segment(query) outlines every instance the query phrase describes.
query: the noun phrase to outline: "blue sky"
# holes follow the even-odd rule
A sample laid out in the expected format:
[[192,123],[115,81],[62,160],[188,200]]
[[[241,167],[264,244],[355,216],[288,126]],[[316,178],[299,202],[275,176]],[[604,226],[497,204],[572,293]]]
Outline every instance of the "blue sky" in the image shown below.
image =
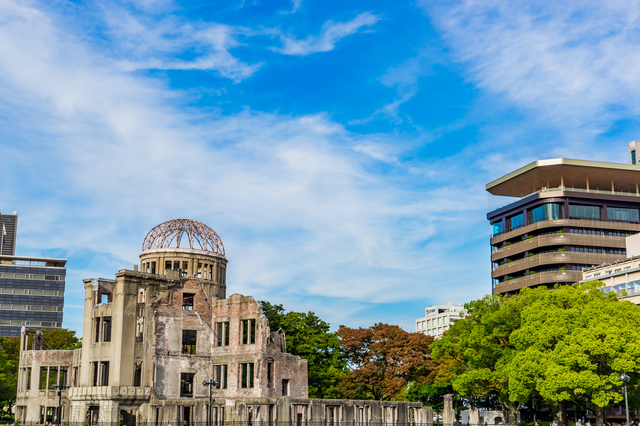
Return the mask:
[[639,139],[640,57],[639,7],[635,2],[351,1],[280,0],[188,1],[157,0],[76,2],[0,0],[0,92],[1,212],[19,212],[18,254],[69,258],[64,325],[82,333],[83,278],[112,277],[117,270],[137,264],[143,238],[152,227],[171,218],[192,218],[213,227],[223,240],[229,262],[228,291],[283,304],[289,310],[314,311],[332,325],[367,326],[377,322],[396,323],[410,330],[427,305],[446,302],[463,303],[491,292],[488,208],[503,201],[488,199],[484,184],[535,159],[562,157],[626,162],[626,142]]

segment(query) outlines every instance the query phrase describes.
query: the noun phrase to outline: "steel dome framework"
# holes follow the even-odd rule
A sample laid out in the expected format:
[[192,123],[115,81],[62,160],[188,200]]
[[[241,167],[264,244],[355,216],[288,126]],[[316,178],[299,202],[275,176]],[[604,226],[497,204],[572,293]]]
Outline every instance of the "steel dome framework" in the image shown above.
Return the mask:
[[164,222],[153,228],[145,237],[142,248],[143,252],[154,249],[179,248],[185,236],[191,249],[201,250],[214,253],[216,255],[224,257],[225,253],[224,247],[220,238],[216,232],[208,226],[194,220],[186,219],[176,219]]

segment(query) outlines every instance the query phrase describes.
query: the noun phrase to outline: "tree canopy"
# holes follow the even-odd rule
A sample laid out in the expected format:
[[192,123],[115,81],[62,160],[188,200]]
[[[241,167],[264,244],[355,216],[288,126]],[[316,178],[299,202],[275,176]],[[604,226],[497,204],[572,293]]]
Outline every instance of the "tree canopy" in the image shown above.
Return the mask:
[[640,372],[640,366],[635,362],[640,354],[640,331],[636,328],[640,320],[640,307],[629,302],[619,301],[614,293],[605,294],[597,289],[603,285],[600,281],[553,288],[524,289],[516,296],[489,296],[466,305],[468,316],[452,325],[442,338],[433,344],[433,358],[445,361],[453,390],[466,398],[472,407],[494,397],[515,417],[520,405],[535,398],[557,406],[560,424],[566,424],[566,401],[576,402],[595,407],[597,424],[602,425],[604,407],[622,401],[620,373],[625,372],[636,381]]
[[412,333],[404,331],[398,326],[379,323],[367,328],[352,328],[340,326],[338,332],[342,342],[343,350],[351,371],[341,378],[341,383],[344,395],[350,398],[384,400],[391,400],[399,397],[410,382],[427,383],[432,372],[430,345],[434,339],[421,333]]
[[275,305],[265,301],[260,301],[262,308],[273,332],[282,329],[285,333],[288,352],[308,360],[308,370],[309,398],[340,398],[341,394],[338,388],[338,379],[346,373],[346,362],[342,355],[340,340],[337,334],[330,332],[330,325],[311,312],[306,313],[294,312],[285,312],[283,305]]

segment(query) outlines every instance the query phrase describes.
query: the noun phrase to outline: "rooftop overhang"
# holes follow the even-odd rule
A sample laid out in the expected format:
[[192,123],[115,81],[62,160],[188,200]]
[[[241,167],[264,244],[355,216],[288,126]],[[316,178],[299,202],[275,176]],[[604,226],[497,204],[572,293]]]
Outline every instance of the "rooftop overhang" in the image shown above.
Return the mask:
[[487,191],[494,195],[514,197],[522,197],[545,188],[553,188],[564,187],[568,189],[600,190],[633,193],[637,193],[640,182],[640,166],[628,164],[578,160],[558,158],[558,159],[539,160],[529,164],[491,182],[486,185]]
[[[28,256],[4,255],[0,255],[0,261],[9,261],[13,262],[16,261],[33,262],[37,262],[46,263],[45,267],[63,267],[66,265],[67,259],[59,258],[38,257]],[[19,266],[31,266],[26,264],[25,264]]]

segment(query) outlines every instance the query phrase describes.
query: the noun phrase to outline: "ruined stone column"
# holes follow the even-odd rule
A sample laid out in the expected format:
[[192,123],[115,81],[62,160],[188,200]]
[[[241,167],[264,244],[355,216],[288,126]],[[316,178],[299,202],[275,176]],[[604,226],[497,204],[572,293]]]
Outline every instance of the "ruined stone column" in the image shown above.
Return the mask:
[[455,421],[455,412],[453,408],[453,394],[447,394],[444,398],[443,421],[443,425],[452,425]]
[[469,425],[478,425],[480,422],[479,414],[479,410],[478,408],[474,408],[469,410]]

